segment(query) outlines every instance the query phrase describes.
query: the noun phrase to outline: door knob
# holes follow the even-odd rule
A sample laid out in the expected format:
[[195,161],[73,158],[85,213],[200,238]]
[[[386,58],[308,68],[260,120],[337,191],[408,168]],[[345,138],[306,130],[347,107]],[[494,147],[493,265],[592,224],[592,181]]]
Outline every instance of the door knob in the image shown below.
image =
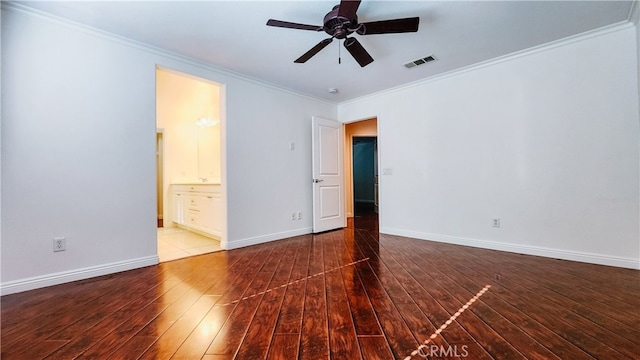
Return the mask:
[[315,183],[319,183],[323,181],[322,179],[314,179],[313,182]]

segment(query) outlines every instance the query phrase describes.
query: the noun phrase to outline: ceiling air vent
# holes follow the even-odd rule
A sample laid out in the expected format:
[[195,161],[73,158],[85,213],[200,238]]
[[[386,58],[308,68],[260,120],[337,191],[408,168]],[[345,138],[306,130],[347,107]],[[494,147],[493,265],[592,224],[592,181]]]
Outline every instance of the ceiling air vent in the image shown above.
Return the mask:
[[430,55],[422,58],[420,58],[406,63],[403,65],[407,68],[411,68],[428,63],[429,62],[436,60],[436,58],[432,55]]

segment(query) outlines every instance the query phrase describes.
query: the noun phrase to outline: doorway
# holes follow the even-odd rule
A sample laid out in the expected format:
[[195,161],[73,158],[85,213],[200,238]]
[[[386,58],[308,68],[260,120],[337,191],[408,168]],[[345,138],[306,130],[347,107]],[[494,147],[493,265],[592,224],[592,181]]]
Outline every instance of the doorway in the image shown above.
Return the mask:
[[355,217],[367,215],[378,212],[378,195],[377,188],[378,184],[377,161],[377,137],[359,137],[353,137],[352,146],[352,167],[353,181],[354,215]]
[[162,262],[221,250],[226,230],[224,224],[226,208],[223,200],[225,196],[222,181],[222,109],[223,103],[222,84],[164,68],[156,68],[156,133],[158,185],[157,199],[158,207],[158,259]]
[[379,205],[378,177],[378,134],[377,117],[345,124],[345,167],[346,213],[349,221],[355,223],[355,227],[365,226],[377,226]]

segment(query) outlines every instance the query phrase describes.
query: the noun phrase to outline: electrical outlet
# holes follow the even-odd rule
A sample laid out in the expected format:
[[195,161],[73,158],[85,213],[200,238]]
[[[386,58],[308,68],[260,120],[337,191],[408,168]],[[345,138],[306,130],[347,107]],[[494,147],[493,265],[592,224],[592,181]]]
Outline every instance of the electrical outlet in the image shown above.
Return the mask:
[[492,224],[493,222],[493,227],[498,228],[500,227],[500,218],[494,218]]
[[296,220],[297,216],[298,215],[294,212],[293,213],[292,211],[291,220]]
[[302,218],[302,213],[300,210],[297,214],[297,220],[301,220]]
[[53,239],[53,251],[56,252],[65,251],[66,249],[66,238],[64,237],[58,237]]

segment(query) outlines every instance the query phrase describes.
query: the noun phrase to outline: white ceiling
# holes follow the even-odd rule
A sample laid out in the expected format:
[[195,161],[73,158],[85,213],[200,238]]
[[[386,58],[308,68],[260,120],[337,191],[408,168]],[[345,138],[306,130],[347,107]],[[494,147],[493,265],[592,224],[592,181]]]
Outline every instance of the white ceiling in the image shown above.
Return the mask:
[[[193,58],[243,75],[334,102],[340,102],[422,79],[576,34],[613,24],[628,21],[634,1],[397,1],[363,0],[358,11],[359,22],[363,22],[415,16],[420,17],[419,31],[414,33],[356,36],[376,61],[362,69],[337,40],[304,64],[296,64],[292,62],[328,35],[322,32],[266,27],[268,18],[322,26],[324,15],[340,1],[298,0],[294,1],[109,1],[98,2],[78,1],[65,2],[47,1],[25,2],[21,4],[68,19]],[[411,69],[404,68],[403,63],[432,54],[436,57],[437,61]],[[339,88],[339,94],[329,94],[328,88]],[[339,52],[343,63],[338,64]]]

